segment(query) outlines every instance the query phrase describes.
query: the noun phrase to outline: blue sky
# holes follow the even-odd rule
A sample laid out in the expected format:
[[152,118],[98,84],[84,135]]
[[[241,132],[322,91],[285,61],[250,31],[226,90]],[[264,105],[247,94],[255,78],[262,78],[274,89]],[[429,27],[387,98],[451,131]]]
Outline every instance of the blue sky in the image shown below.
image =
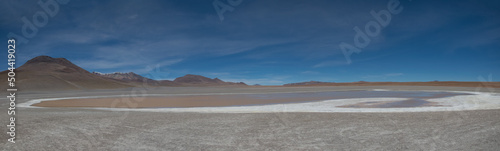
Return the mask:
[[[26,43],[19,43],[17,48],[18,66],[31,58],[41,55],[65,58],[89,71],[108,72],[133,72],[155,79],[171,79],[188,74],[198,74],[213,78],[217,77],[226,81],[241,81],[251,84],[278,85],[288,83],[314,80],[336,82],[370,81],[478,81],[491,75],[493,81],[500,81],[500,1],[486,1],[466,0],[446,1],[424,0],[400,0],[401,13],[391,15],[391,21],[376,36],[370,37],[370,43],[362,49],[360,53],[353,53],[350,57],[352,62],[348,63],[346,57],[338,45],[343,42],[353,45],[356,32],[352,29],[357,26],[364,30],[368,22],[376,20],[369,12],[387,10],[388,0],[353,0],[345,1],[323,0],[306,1],[298,0],[277,0],[273,1],[257,0],[243,0],[239,5],[231,6],[224,0],[218,0],[234,9],[223,13],[224,20],[220,20],[211,0],[151,0],[139,1],[107,0],[99,1],[95,0],[81,1],[72,0],[65,4],[60,4],[58,13],[53,16],[49,16],[46,24],[38,28],[38,32]],[[35,1],[27,0],[5,0],[0,2],[0,34],[7,40],[9,32],[21,35],[23,26],[22,17],[32,21],[35,14],[44,10]],[[6,53],[1,53],[2,58],[6,58]]]

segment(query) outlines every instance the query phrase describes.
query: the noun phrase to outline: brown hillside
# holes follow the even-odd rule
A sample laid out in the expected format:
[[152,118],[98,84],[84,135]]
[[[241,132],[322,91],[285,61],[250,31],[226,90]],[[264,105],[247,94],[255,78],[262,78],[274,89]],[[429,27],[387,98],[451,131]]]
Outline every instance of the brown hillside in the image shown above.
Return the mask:
[[[130,87],[132,86],[119,81],[108,79],[95,75],[77,66],[64,58],[54,58],[47,56],[38,56],[28,61],[23,65],[15,70],[16,74],[16,86],[20,91],[25,90],[67,90],[90,89],[109,89]],[[8,70],[7,71],[0,72],[0,77],[7,77]],[[3,84],[2,87],[7,87],[7,84]]]

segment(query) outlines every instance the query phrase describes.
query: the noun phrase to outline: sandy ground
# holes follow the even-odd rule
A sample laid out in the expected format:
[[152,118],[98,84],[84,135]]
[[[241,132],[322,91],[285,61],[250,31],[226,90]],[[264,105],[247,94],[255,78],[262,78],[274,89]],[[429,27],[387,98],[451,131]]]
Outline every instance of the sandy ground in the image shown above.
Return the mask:
[[[500,145],[500,109],[464,111],[444,111],[400,113],[307,113],[287,112],[265,113],[186,113],[156,112],[113,111],[86,109],[62,108],[18,108],[16,117],[18,122],[16,127],[17,137],[16,145],[7,142],[8,135],[3,133],[4,142],[0,143],[0,150],[497,150]],[[61,97],[100,96],[111,96],[134,97],[144,94],[168,93],[173,94],[226,93],[290,92],[305,91],[336,91],[382,89],[409,90],[438,90],[491,92],[500,93],[500,89],[448,87],[413,87],[403,86],[395,87],[386,86],[382,87],[315,87],[265,88],[226,88],[222,87],[210,88],[192,88],[188,87],[174,88],[150,89],[146,90],[141,88],[99,91],[80,91],[71,93],[63,92],[18,92],[18,104],[34,99]],[[8,125],[7,114],[0,114],[1,124]],[[8,105],[6,99],[2,99],[0,107],[6,110]],[[3,127],[6,132],[8,127]]]

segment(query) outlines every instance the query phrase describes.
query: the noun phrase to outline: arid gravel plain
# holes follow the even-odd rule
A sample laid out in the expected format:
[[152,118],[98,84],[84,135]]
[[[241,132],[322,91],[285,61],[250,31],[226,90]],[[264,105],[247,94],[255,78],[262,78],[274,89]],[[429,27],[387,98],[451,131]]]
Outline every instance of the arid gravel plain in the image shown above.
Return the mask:
[[[77,108],[29,108],[17,107],[16,112],[16,144],[7,141],[8,135],[4,132],[2,136],[1,150],[497,150],[500,146],[500,110],[448,111],[396,113],[301,113],[276,111],[272,113],[217,113],[113,111]],[[115,90],[68,91],[54,92],[17,92],[18,104],[34,99],[45,98],[116,95],[126,97],[134,97],[146,94],[195,94],[218,93],[253,93],[319,91],[339,91],[380,89],[397,90],[430,90],[475,91],[500,93],[499,88],[463,87],[397,86],[346,86],[328,87],[179,87],[157,88],[135,88]],[[7,125],[8,114],[0,114],[2,124]],[[4,98],[0,106],[7,111],[8,101]]]

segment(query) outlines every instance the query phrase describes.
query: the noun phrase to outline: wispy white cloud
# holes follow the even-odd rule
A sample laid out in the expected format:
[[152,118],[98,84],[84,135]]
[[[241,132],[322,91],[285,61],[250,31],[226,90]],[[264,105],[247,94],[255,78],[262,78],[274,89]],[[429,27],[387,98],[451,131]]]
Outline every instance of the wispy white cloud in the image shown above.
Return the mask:
[[402,73],[388,73],[390,74],[385,74],[385,76],[401,76],[405,74]]
[[314,75],[321,74],[319,72],[313,71],[304,71],[300,73],[303,74]]
[[118,68],[132,65],[136,64],[133,62],[129,62],[121,61],[117,62],[105,60],[77,60],[72,62],[79,66],[86,69],[105,69]]
[[138,14],[135,14],[128,17],[131,19],[134,19],[138,17]]
[[389,74],[375,75],[368,75],[361,77],[364,79],[375,79],[373,80],[379,79],[383,79],[381,80],[386,79],[391,77],[395,77],[402,76],[405,74],[401,73],[387,73]]
[[228,76],[232,74],[228,72],[210,72],[212,73],[207,73],[207,75],[214,76]]
[[[160,62],[148,61],[150,62],[138,61],[126,61],[98,60],[93,59],[91,60],[86,59],[84,60],[77,60],[73,61],[75,64],[83,68],[88,69],[98,70],[99,69],[114,69],[130,67],[141,67],[146,68],[142,72],[146,71],[147,70],[152,70],[150,69],[146,69],[149,66],[156,65],[158,65],[164,67],[168,66],[182,61],[182,59],[165,60]],[[134,71],[134,69],[129,69],[130,71]],[[134,72],[139,72],[140,74],[139,70]]]
[[328,67],[337,66],[348,65],[346,61],[344,60],[337,60],[333,61],[325,61],[317,64],[312,67],[314,68]]

